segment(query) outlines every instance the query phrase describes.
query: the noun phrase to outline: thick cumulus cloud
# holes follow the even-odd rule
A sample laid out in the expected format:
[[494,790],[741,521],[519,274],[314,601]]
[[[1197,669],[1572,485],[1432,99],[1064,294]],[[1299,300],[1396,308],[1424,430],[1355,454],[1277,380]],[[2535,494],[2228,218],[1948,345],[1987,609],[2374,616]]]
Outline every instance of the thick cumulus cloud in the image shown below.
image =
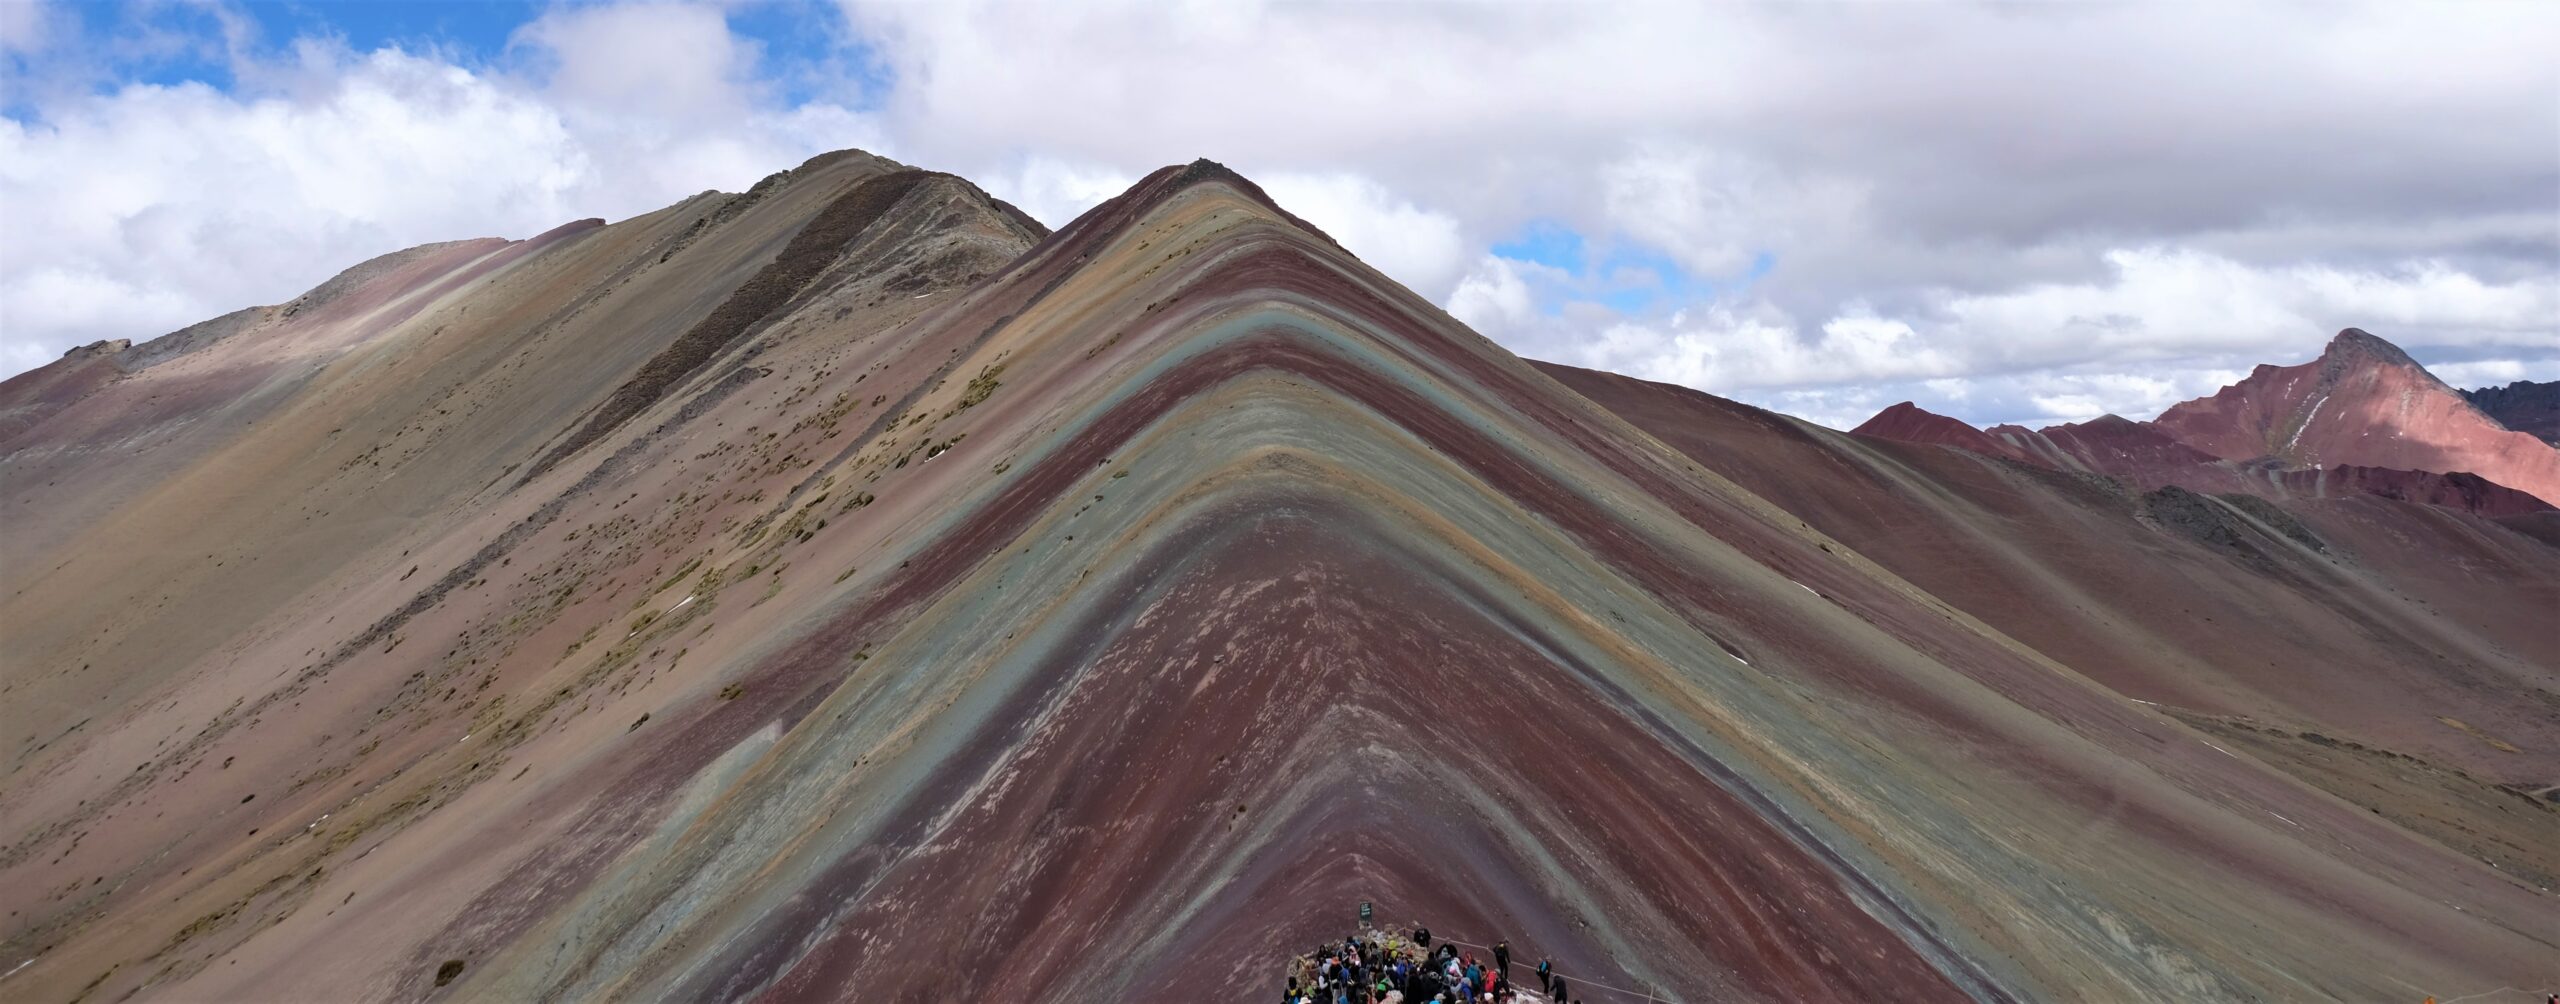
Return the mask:
[[[2539,41],[2560,36],[2560,15],[2530,4],[2440,8],[2393,4],[2150,9],[2136,7],[1625,5],[1451,7],[1231,4],[1026,10],[847,2],[848,19],[879,44],[896,84],[880,108],[889,128],[930,158],[999,175],[1047,157],[1116,177],[1205,154],[1259,177],[1350,177],[1331,191],[1273,191],[1321,226],[1343,206],[1371,214],[1344,243],[1521,352],[1687,384],[1845,425],[1903,397],[1983,422],[2077,420],[2110,410],[2145,416],[2260,362],[2307,359],[2340,326],[2363,326],[2397,340],[2451,376],[2559,376],[2560,75]],[[1533,226],[1567,227],[1590,249],[1578,265],[1487,253]],[[1630,297],[1607,261],[1668,262],[1655,294]]]
[[2560,284],[2547,277],[2493,285],[2436,260],[2373,270],[2318,264],[2253,266],[2207,252],[2153,247],[2105,253],[2109,275],[2092,281],[2055,281],[1990,292],[1920,291],[1902,316],[1885,316],[1864,302],[1848,302],[1817,325],[1802,322],[1764,299],[1750,298],[1605,325],[1594,338],[1577,334],[1591,319],[1539,314],[1529,287],[1537,268],[1489,255],[1461,284],[1450,311],[1480,329],[1522,331],[1552,359],[1706,389],[1846,428],[1895,401],[1910,400],[1982,423],[2083,421],[2108,412],[2147,417],[2176,402],[2209,393],[2261,362],[2297,363],[2340,327],[2364,326],[2430,351],[2439,375],[2459,386],[2552,376],[2560,357],[2551,326],[2560,315]]
[[828,103],[781,107],[760,97],[754,45],[728,35],[718,9],[677,4],[557,9],[518,29],[507,51],[479,60],[389,47],[361,53],[327,37],[289,40],[261,53],[241,20],[222,21],[229,88],[194,82],[58,89],[47,73],[87,76],[99,67],[74,65],[63,11],[37,8],[28,28],[8,27],[8,46],[40,51],[14,68],[12,94],[37,94],[37,114],[0,120],[0,198],[11,234],[0,250],[0,372],[27,369],[91,339],[150,337],[241,306],[284,301],[361,259],[420,243],[480,236],[527,236],[579,217],[643,213],[707,188],[736,189],[827,148],[883,145],[857,114]]
[[1464,245],[1456,220],[1445,214],[1423,209],[1395,197],[1379,183],[1355,174],[1337,172],[1319,174],[1281,173],[1264,176],[1258,182],[1269,196],[1370,264],[1426,296],[1437,297],[1449,294],[1463,261]]
[[[2109,411],[2146,416],[2260,363],[2300,361],[2349,324],[2392,338],[2457,382],[2560,376],[2560,77],[2546,53],[2560,16],[2550,5],[2230,5],[2163,10],[2126,5],[1795,5],[911,4],[847,0],[798,33],[854,48],[869,85],[778,88],[768,43],[736,29],[740,11],[691,2],[577,3],[542,10],[499,55],[357,52],[321,41],[253,66],[227,91],[95,86],[35,101],[1,137],[8,208],[48,201],[0,266],[12,369],[87,337],[140,336],[251,301],[278,299],[364,254],[429,239],[532,232],[577,215],[628,215],[712,185],[734,188],[820,149],[854,145],[968,176],[1054,226],[1159,166],[1208,155],[1238,168],[1357,254],[1523,354],[1669,380],[1844,425],[1906,397],[1978,422],[2078,420]],[[62,75],[63,17],[44,9],[0,24],[0,58]],[[243,202],[187,192],[173,177],[329,174],[317,193],[249,178]],[[211,49],[257,52],[234,20],[215,19]],[[230,138],[229,156],[187,149]]]

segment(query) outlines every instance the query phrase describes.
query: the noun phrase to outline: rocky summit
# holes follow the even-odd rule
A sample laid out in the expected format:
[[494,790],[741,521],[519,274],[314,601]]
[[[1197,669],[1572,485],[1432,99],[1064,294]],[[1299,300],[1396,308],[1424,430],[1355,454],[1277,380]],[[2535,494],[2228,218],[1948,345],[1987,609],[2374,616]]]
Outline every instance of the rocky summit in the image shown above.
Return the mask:
[[0,385],[0,971],[8,1000],[1204,1000],[1274,992],[1289,961],[1373,918],[1547,960],[1590,1000],[2415,1000],[2420,987],[2536,986],[2560,952],[2560,512],[2560,461],[2363,332],[2150,421],[1982,431],[1904,405],[1847,434],[1686,389],[1517,358],[1392,281],[1216,163],[1165,167],[1055,233],[963,179],[848,151],[633,219],[416,248],[361,264],[304,296],[135,343],[100,342]]
[[2560,451],[2529,434],[2509,429],[2431,374],[2394,345],[2357,328],[2341,331],[2318,359],[2291,367],[2260,366],[2243,380],[2209,397],[2173,405],[2156,422],[2171,438],[2230,461],[2266,457],[2294,465],[2351,464],[2370,467],[2472,473],[2551,502],[2560,501]]

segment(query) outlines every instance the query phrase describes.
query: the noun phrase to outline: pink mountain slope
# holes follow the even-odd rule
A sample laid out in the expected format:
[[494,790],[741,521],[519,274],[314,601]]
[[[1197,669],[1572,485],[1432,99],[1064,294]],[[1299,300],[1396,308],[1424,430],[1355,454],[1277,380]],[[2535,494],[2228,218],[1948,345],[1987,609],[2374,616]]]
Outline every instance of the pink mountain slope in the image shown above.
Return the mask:
[[2560,498],[2560,449],[2498,424],[2392,344],[2358,329],[2340,331],[2317,360],[2290,367],[2258,366],[2247,378],[2214,394],[2170,407],[2154,423],[2169,435],[2199,450],[2233,461],[2271,456],[2295,466],[2348,464],[2410,470],[2471,473],[2551,502]]
[[2116,477],[2146,492],[2170,486],[2217,494],[2242,493],[2277,500],[2367,494],[2497,517],[2550,510],[2552,506],[2540,498],[2470,473],[2410,470],[2343,464],[2296,466],[2275,458],[2225,460],[2173,439],[2157,425],[2108,415],[2083,423],[2067,423],[2034,430],[2009,423],[1978,431],[1957,419],[1932,413],[1907,402],[1890,407],[1853,431],[1867,437],[1949,447],[2061,471],[2075,471]]

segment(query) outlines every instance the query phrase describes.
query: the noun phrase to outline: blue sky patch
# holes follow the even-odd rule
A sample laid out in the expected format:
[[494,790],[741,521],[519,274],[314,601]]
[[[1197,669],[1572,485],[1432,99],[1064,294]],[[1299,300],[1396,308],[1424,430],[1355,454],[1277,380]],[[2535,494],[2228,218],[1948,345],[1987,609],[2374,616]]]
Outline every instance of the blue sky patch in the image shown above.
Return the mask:
[[1775,267],[1775,255],[1761,251],[1742,273],[1717,283],[1690,273],[1661,249],[1622,239],[1609,239],[1596,244],[1562,222],[1541,219],[1527,224],[1513,237],[1492,245],[1491,253],[1513,261],[1540,265],[1564,274],[1564,282],[1540,281],[1531,283],[1541,312],[1554,316],[1570,302],[1594,303],[1623,314],[1667,312],[1714,299],[1720,294],[1745,288]]
[[[506,64],[513,35],[549,10],[583,6],[530,0],[444,0],[440,2],[314,2],[310,0],[245,0],[226,9],[249,20],[245,54],[271,60],[300,38],[338,39],[358,54],[394,47],[413,54],[432,55],[472,69]],[[853,35],[833,6],[816,0],[756,0],[727,6],[723,12],[731,34],[760,46],[761,59],[753,74],[769,98],[789,107],[823,99],[857,108],[876,107],[892,81],[888,65],[866,41]],[[226,92],[236,90],[221,14],[213,8],[136,0],[119,4],[58,4],[51,9],[62,31],[103,56],[109,73],[96,83],[102,92],[137,84],[171,86],[196,81]],[[34,110],[11,104],[9,117],[30,120]]]
[[340,36],[357,52],[396,46],[410,52],[447,51],[486,61],[503,51],[512,32],[539,16],[544,6],[531,0],[484,0],[420,3],[372,2],[351,3],[265,2],[254,0],[242,6],[261,22],[265,44],[282,44],[297,36]]
[[1585,249],[1582,235],[1556,221],[1540,220],[1525,226],[1519,236],[1493,245],[1490,250],[1495,255],[1517,261],[1530,262],[1577,274],[1583,270]]

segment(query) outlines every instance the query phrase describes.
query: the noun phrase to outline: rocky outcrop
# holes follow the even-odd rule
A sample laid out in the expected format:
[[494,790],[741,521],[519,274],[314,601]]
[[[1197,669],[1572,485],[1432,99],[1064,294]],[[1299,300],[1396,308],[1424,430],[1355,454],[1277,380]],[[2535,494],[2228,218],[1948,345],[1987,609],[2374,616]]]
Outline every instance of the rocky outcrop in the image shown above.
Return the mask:
[[2560,381],[2541,381],[2519,380],[2502,387],[2490,387],[2461,391],[2465,398],[2474,406],[2511,430],[2526,433],[2556,446],[2560,446]]
[[[1046,234],[1046,230],[997,201],[957,177],[894,167],[858,177],[794,234],[781,251],[673,343],[651,358],[576,430],[531,465],[521,478],[533,479],[662,398],[670,389],[819,289],[838,291],[877,276],[881,295],[908,296],[967,285],[1010,260],[1010,253]],[[786,175],[775,175],[738,201],[753,202]],[[801,172],[820,170],[839,159],[822,158],[800,168]],[[726,205],[710,219],[716,224],[736,214]],[[975,239],[979,230],[996,231],[993,243]]]

